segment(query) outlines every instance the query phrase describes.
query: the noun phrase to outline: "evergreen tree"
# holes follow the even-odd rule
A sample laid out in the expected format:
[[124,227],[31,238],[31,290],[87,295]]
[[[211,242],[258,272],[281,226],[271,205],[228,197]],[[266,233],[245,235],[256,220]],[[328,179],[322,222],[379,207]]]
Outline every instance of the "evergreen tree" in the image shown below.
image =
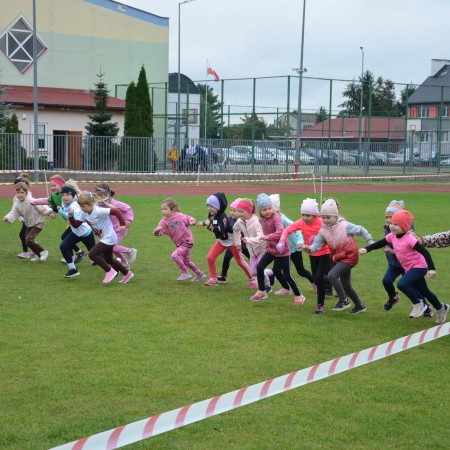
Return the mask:
[[106,84],[103,80],[103,73],[98,75],[99,80],[94,85],[94,98],[96,113],[88,115],[90,121],[85,128],[87,132],[88,139],[84,155],[84,159],[85,167],[89,170],[111,170],[115,168],[115,163],[117,159],[117,148],[113,141],[117,136],[119,129],[117,122],[111,122],[113,114],[107,111],[108,103],[108,97],[109,91]]
[[205,128],[205,100],[207,100],[207,109],[206,132],[206,139],[210,138],[214,139],[218,137],[222,125],[221,118],[221,113],[222,103],[218,101],[218,95],[214,95],[213,89],[205,84],[197,84],[197,87],[200,93],[201,98],[200,102],[200,136],[204,136]]
[[321,106],[319,110],[319,111],[316,112],[315,124],[317,124],[323,122],[328,118],[328,114],[326,109],[322,106]]
[[5,88],[0,87],[0,132],[2,132],[5,127],[6,122],[11,111],[11,105],[1,101],[1,98],[4,92],[5,92]]
[[126,102],[124,121],[124,136],[139,136],[142,128],[141,121],[141,116],[138,112],[136,86],[133,80],[128,87],[126,93],[125,103]]
[[406,107],[407,103],[407,99],[415,92],[416,88],[416,87],[412,85],[407,85],[402,91],[401,90],[400,99],[397,106],[398,108],[399,114],[401,117],[406,115],[407,113]]
[[386,117],[388,116],[395,117],[399,115],[398,104],[396,100],[395,88],[394,83],[390,80],[379,77],[376,81],[373,75],[370,71],[366,71],[363,75],[362,80],[359,76],[359,83],[350,83],[346,88],[342,94],[347,100],[338,106],[344,109],[340,111],[339,116],[351,116],[356,117],[360,115],[361,99],[361,84],[363,89],[363,99],[362,103],[363,109],[363,115],[367,115],[369,110],[369,104],[371,100],[371,116]]
[[21,145],[20,132],[17,115],[14,112],[5,122],[4,133],[0,141],[0,161],[2,161],[2,169],[10,170],[15,169],[17,170],[31,168],[32,164],[31,160],[27,166],[27,159],[26,150]]
[[139,99],[136,103],[137,111],[140,116],[141,126],[140,132],[135,136],[144,137],[153,137],[154,132],[153,119],[153,114],[149,91],[149,88],[145,71],[144,66],[142,66],[139,74],[138,81],[136,87],[136,99]]

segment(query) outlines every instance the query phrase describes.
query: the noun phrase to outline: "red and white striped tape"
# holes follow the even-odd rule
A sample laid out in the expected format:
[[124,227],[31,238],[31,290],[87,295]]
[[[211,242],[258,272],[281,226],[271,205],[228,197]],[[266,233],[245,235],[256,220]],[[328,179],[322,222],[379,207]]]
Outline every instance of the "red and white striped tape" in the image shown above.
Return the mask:
[[394,340],[304,369],[212,398],[113,429],[56,447],[51,450],[111,450],[161,434],[258,401],[284,392],[358,367],[440,338],[450,334],[450,322]]
[[[308,181],[314,180],[318,182],[321,180],[326,181],[366,180],[374,180],[393,179],[397,180],[408,179],[413,179],[446,178],[450,177],[450,173],[445,174],[397,175],[352,176],[315,176],[310,172],[301,172],[297,173],[281,173],[278,175],[284,175],[284,178],[273,177],[275,178],[266,177],[251,179],[244,179],[240,178],[234,179],[214,179],[214,178],[202,180],[180,180],[175,178],[171,180],[92,180],[88,179],[84,180],[76,180],[79,184],[96,183],[125,184],[201,184],[234,183],[246,183],[279,182]],[[251,173],[227,173],[226,176],[243,176],[256,175]],[[148,174],[138,173],[134,174],[130,173],[113,173],[116,175],[150,175]],[[0,183],[0,186],[11,186],[14,182],[7,182],[5,183]],[[48,184],[45,182],[33,182],[34,185],[43,185]],[[0,171],[1,173],[19,173],[16,171]],[[114,174],[105,172],[102,174]],[[225,174],[215,174],[219,176]],[[90,171],[89,175],[94,174]]]

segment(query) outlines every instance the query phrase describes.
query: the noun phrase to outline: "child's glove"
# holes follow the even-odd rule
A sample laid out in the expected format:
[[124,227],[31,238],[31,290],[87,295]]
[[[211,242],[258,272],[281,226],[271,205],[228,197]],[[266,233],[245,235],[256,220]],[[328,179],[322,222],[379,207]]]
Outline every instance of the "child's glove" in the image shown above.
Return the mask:
[[285,241],[280,241],[277,245],[276,247],[278,252],[281,253],[284,251],[285,247]]

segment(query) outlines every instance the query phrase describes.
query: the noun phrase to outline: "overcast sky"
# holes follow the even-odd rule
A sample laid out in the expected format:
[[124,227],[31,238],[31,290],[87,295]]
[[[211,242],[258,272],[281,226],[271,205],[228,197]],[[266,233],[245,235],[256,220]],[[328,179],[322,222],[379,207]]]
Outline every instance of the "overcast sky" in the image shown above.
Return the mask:
[[[450,59],[448,19],[450,15],[450,0],[306,0],[304,52],[304,67],[308,69],[305,76],[348,80],[357,79],[361,72],[362,56],[360,45],[364,47],[364,69],[369,70],[376,76],[390,79],[397,83],[422,83],[431,73],[431,59]],[[196,0],[181,6],[181,72],[195,81],[206,79],[206,60],[222,79],[288,75],[296,74],[291,69],[300,67],[301,31],[303,0]],[[170,27],[169,72],[176,72],[178,65],[178,0],[123,0],[124,3],[169,19]]]

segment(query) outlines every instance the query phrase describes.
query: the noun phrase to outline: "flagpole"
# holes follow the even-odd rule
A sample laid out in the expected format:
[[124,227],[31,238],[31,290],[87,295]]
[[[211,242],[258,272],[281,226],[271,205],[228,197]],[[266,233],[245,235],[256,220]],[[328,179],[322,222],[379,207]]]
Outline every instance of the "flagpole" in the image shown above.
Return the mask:
[[208,80],[208,75],[209,63],[207,59],[207,69],[206,74],[207,72],[205,87],[205,105],[204,130],[205,145],[206,147],[207,131],[207,110],[208,86],[207,84]]

